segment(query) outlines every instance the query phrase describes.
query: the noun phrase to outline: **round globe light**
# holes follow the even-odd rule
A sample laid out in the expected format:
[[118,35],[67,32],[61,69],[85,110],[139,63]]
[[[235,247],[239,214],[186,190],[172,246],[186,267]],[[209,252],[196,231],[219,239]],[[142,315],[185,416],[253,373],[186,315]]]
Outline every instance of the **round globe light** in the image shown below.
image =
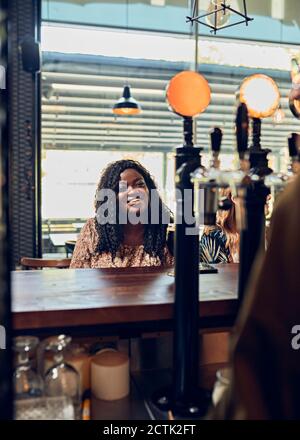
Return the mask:
[[204,111],[210,103],[211,93],[209,85],[206,79],[199,73],[192,71],[183,71],[174,76],[169,83],[166,90],[166,98],[169,105],[173,111],[181,116],[190,117],[196,116]]

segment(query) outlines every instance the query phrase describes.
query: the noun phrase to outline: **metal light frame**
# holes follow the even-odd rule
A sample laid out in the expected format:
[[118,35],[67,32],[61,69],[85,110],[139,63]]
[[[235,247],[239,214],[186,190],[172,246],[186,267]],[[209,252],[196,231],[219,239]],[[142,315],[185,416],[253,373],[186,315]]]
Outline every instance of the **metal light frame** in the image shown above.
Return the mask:
[[[243,7],[244,13],[242,13],[233,8],[224,0],[221,4],[219,8],[217,8],[212,12],[207,13],[199,16],[197,16],[198,6],[199,0],[194,0],[192,12],[192,17],[188,16],[186,18],[187,23],[191,22],[192,24],[196,22],[210,28],[212,33],[216,34],[219,30],[235,26],[244,23],[248,26],[248,22],[254,20],[254,19],[248,16],[247,11],[247,7],[246,0],[243,0]],[[238,21],[234,23],[223,26],[217,26],[217,14],[220,12],[226,13],[226,9],[227,10],[243,18],[243,20]],[[215,25],[213,26],[201,20],[204,18],[209,16],[214,14],[214,21]]]

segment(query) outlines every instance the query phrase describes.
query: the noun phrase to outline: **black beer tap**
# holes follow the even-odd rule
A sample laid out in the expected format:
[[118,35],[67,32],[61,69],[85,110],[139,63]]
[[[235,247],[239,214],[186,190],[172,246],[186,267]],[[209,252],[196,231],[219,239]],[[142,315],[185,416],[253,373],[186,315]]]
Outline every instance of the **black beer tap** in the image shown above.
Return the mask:
[[248,150],[248,141],[249,125],[249,121],[248,112],[246,104],[242,103],[237,107],[236,120],[236,131],[237,149],[239,156],[240,160],[242,161],[246,159],[246,153]]
[[240,263],[238,293],[239,302],[242,302],[246,289],[253,263],[258,252],[264,245],[265,227],[265,206],[270,190],[265,184],[264,178],[273,172],[268,165],[268,155],[270,150],[261,148],[260,140],[261,132],[261,120],[257,118],[253,118],[253,134],[252,145],[249,150],[246,147],[248,136],[248,126],[246,108],[246,104],[242,104],[238,109],[236,121],[237,127],[236,133],[237,137],[237,146],[240,157],[245,159],[246,153],[249,159],[249,172],[241,186],[243,195],[242,200],[244,216],[243,227],[240,233]]
[[210,135],[211,139],[212,160],[211,165],[211,166],[217,169],[220,167],[219,155],[220,153],[221,146],[223,134],[222,130],[219,127],[215,127],[212,131]]
[[[167,98],[172,110],[183,118],[184,144],[176,148],[175,159],[176,210],[175,243],[175,290],[174,313],[173,362],[173,378],[171,387],[162,389],[155,393],[152,399],[156,407],[162,411],[171,410],[175,416],[187,418],[195,417],[199,418],[206,414],[210,401],[209,392],[198,387],[199,381],[199,228],[196,221],[194,210],[194,194],[191,174],[197,169],[202,169],[201,160],[201,148],[194,146],[193,141],[193,117],[203,112],[209,103],[210,99],[210,90],[207,82],[204,77],[195,72],[180,72],[171,80],[167,89]],[[194,87],[190,86],[194,83]]]
[[300,170],[300,134],[296,133],[292,133],[288,140],[289,153],[290,161],[289,171],[293,174],[297,174]]

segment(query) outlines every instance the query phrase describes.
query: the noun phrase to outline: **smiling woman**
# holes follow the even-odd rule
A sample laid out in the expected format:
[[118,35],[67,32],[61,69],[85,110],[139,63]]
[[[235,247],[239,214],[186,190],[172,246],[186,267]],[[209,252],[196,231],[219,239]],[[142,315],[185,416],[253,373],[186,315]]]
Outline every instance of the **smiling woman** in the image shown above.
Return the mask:
[[[168,266],[173,264],[173,258],[167,246],[167,225],[166,218],[170,218],[170,212],[160,197],[153,179],[147,170],[138,162],[131,160],[121,160],[112,163],[103,171],[97,189],[95,201],[96,216],[88,220],[82,230],[76,244],[70,268],[95,268],[118,267],[161,266]],[[158,212],[151,212],[155,199]],[[108,194],[115,196],[110,198]],[[157,221],[153,221],[154,216]]]

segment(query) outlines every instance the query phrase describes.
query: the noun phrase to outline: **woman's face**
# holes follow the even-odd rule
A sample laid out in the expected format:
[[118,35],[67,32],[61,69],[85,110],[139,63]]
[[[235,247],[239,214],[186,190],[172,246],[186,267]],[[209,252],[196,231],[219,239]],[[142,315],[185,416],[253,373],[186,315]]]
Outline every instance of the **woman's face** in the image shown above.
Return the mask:
[[149,195],[149,191],[145,181],[143,177],[139,172],[134,169],[129,168],[125,170],[120,174],[119,189],[119,193],[118,195],[120,207],[128,212],[135,214],[139,214],[143,212],[148,209]]

